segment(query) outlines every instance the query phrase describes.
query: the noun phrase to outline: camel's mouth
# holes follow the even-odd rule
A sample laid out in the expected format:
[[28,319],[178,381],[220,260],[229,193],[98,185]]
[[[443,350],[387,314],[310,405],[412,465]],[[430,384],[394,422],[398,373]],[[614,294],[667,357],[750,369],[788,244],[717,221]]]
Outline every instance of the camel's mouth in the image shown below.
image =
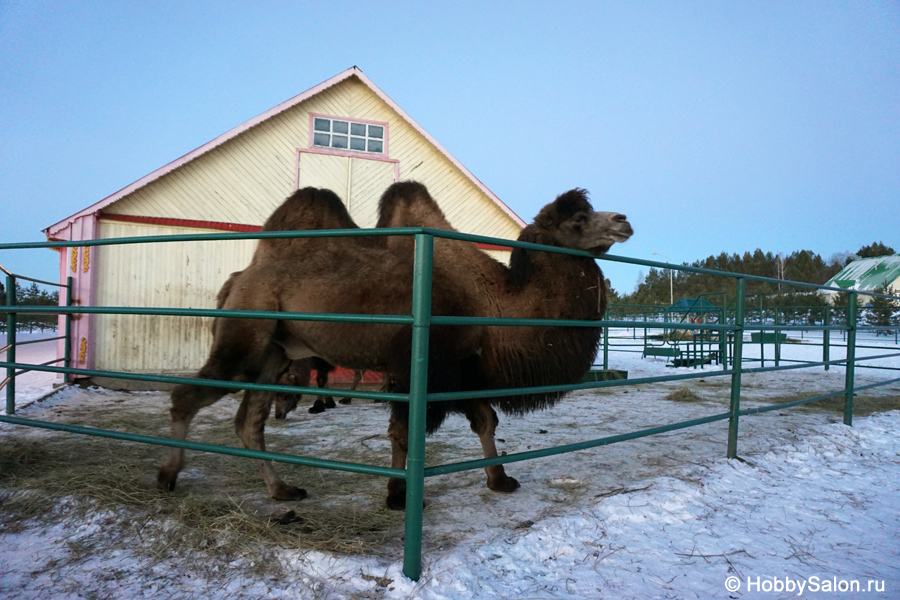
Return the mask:
[[633,230],[630,224],[624,220],[618,220],[613,227],[604,232],[603,238],[600,243],[588,249],[591,254],[598,256],[608,252],[614,243],[622,243],[628,240],[633,234]]

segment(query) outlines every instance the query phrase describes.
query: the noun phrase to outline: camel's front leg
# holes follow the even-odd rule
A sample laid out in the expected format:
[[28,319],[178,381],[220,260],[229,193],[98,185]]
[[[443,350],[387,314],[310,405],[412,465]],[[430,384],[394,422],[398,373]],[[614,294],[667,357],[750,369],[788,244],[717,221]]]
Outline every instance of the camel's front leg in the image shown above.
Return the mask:
[[[327,409],[335,408],[336,404],[332,396],[316,396],[312,407],[307,411],[311,414],[318,414],[323,412]],[[329,374],[328,375],[328,370],[321,366],[316,369],[316,381],[318,389],[323,389],[327,387]]]
[[[497,415],[488,402],[475,402],[471,404],[466,412],[472,431],[479,436],[485,458],[492,458],[498,456],[495,441],[495,431],[499,421]],[[503,464],[485,467],[485,471],[487,475],[487,487],[494,491],[508,493],[515,491],[520,485],[517,480],[506,475]]]
[[[236,432],[246,448],[261,451],[266,451],[264,435],[264,425],[271,409],[273,394],[269,392],[252,392],[248,390],[244,392],[243,399],[235,419],[235,426]],[[278,501],[300,500],[307,497],[307,492],[303,489],[288,485],[279,478],[268,460],[258,460],[260,474],[265,482],[270,497]]]
[[[287,371],[279,377],[278,384],[283,385],[307,387],[310,381],[311,369],[309,361],[305,359],[292,361]],[[273,394],[275,409],[275,418],[281,420],[285,419],[288,413],[292,412],[302,398],[302,394],[290,394],[279,392]]]

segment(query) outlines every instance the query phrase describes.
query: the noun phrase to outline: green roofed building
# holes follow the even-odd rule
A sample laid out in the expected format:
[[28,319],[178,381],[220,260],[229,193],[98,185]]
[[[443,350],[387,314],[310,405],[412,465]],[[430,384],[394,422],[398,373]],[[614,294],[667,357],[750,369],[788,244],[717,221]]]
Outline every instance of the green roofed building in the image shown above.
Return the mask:
[[[875,292],[885,287],[892,288],[894,294],[900,294],[900,255],[895,254],[878,257],[858,259],[852,262],[825,284],[830,287],[835,287],[847,290]],[[835,292],[824,292],[830,303],[834,303]],[[865,304],[869,301],[862,297],[859,302]]]

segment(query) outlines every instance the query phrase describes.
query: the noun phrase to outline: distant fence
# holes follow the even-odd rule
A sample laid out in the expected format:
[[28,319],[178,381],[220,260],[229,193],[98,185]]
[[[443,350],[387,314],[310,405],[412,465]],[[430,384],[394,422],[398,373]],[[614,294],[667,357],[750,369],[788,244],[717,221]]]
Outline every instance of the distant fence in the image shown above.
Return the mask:
[[[821,286],[608,255],[601,260],[712,275],[735,281],[735,298],[714,323],[686,323],[669,317],[637,319],[622,315],[598,321],[431,316],[433,241],[435,237],[580,256],[591,256],[579,251],[425,228],[296,231],[155,236],[84,241],[0,244],[0,250],[197,241],[227,241],[253,239],[413,235],[415,242],[412,309],[409,315],[362,315],[192,309],[73,306],[71,279],[65,289],[64,307],[17,307],[14,291],[0,311],[7,313],[7,358],[0,365],[6,368],[7,415],[0,417],[2,422],[68,432],[324,468],[402,478],[407,482],[403,573],[416,581],[421,571],[424,478],[571,452],[720,421],[728,421],[727,457],[736,458],[740,417],[788,408],[834,397],[844,397],[844,423],[852,424],[854,392],[899,382],[900,376],[864,386],[855,386],[855,370],[866,362],[900,356],[900,352],[858,357],[857,333],[876,329],[858,323],[858,297],[864,295],[900,302],[898,297],[850,291],[841,318],[836,309],[814,324],[781,323],[777,317],[753,319],[745,295],[745,281],[754,280],[817,290],[831,289]],[[173,317],[211,317],[404,324],[412,327],[411,393],[355,392],[357,398],[409,402],[409,454],[405,469],[249,450],[15,417],[15,377],[30,370],[75,375],[319,395],[333,393],[319,388],[269,385],[73,368],[70,364],[70,319],[77,314],[163,315]],[[493,398],[525,393],[564,392],[712,377],[731,377],[729,411],[686,421],[560,446],[450,464],[425,466],[425,415],[427,403],[462,399]],[[611,343],[613,331],[628,331],[639,327],[667,332],[694,331],[715,337],[715,343],[723,348],[721,365],[709,371],[625,380],[589,381],[557,386],[445,393],[427,393],[429,331],[432,325],[473,325],[501,326],[588,327],[604,329],[602,356],[604,367],[609,365],[609,352],[623,350]],[[837,365],[847,368],[843,388],[800,400],[750,409],[741,409],[741,380],[743,372],[770,372]],[[823,360],[814,362],[774,360],[773,366],[747,366],[744,359],[745,333],[778,334],[787,331],[822,332],[823,340],[840,333],[847,356],[831,360],[829,342],[823,342]],[[17,363],[15,335],[20,314],[65,314],[67,322],[61,339],[66,339],[66,357],[41,365]],[[7,271],[7,290],[15,290],[16,279],[35,281]]]

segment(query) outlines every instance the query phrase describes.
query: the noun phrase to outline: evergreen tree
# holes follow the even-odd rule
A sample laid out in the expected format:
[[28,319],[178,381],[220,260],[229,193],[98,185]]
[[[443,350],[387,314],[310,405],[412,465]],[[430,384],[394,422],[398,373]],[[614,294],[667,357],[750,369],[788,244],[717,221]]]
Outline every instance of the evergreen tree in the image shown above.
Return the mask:
[[807,283],[823,283],[822,276],[825,267],[824,262],[819,255],[806,250],[802,250],[792,253],[785,261],[785,279]]
[[894,249],[885,245],[879,241],[863,247],[857,252],[857,258],[871,258],[895,254]]
[[612,286],[610,278],[606,278],[605,282],[607,289],[607,302],[611,304],[614,303],[621,303],[622,297]]
[[[882,328],[876,330],[876,335],[890,335],[894,332],[887,328],[898,323],[895,313],[896,309],[893,301],[887,298],[879,297],[872,297],[870,306],[867,308],[864,321],[867,325]],[[887,286],[887,281],[875,291],[880,294],[896,295],[895,291],[891,288]]]
[[[32,282],[28,287],[23,287],[17,280],[16,285],[16,304],[22,306],[58,306],[59,296],[59,291],[48,292]],[[17,318],[18,330],[32,332],[35,328],[46,329],[54,329],[57,325],[57,316],[50,314],[36,314],[18,313]],[[6,313],[0,313],[0,319],[3,323],[2,330],[6,330]],[[2,294],[2,303],[6,304],[5,289]]]

